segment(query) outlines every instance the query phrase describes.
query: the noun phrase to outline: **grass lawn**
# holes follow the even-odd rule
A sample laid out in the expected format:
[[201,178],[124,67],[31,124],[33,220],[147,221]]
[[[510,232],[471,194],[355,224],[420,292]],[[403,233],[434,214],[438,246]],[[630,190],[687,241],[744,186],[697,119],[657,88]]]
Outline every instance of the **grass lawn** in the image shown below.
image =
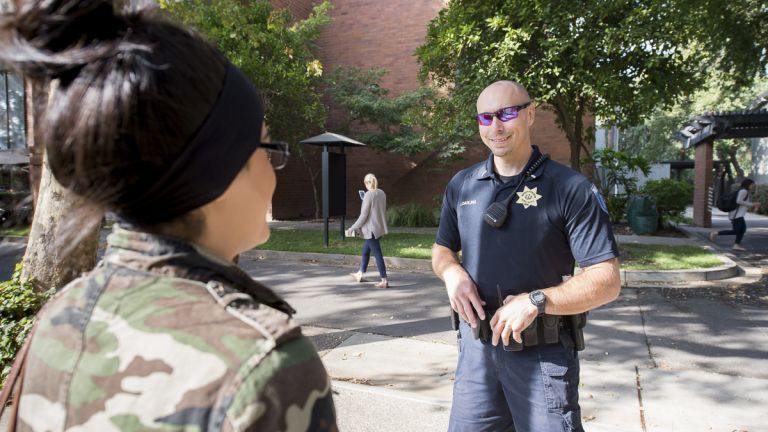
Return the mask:
[[[255,249],[301,252],[309,252],[354,255],[360,254],[363,242],[361,238],[350,238],[340,241],[338,227],[334,230],[329,230],[329,248],[324,248],[323,243],[323,230],[299,230],[271,229],[270,241]],[[390,233],[381,241],[382,251],[385,256],[408,258],[430,259],[431,254],[431,247],[435,239],[435,235],[427,234]]]
[[718,257],[706,249],[695,246],[671,246],[636,244],[619,244],[621,267],[627,270],[661,270],[706,268],[719,266],[723,264]]
[[[661,270],[703,268],[719,266],[723,263],[713,254],[707,250],[696,246],[672,246],[629,244],[621,244],[620,248],[622,268],[632,270]],[[323,231],[317,230],[272,229],[269,243],[262,245],[256,249],[302,252],[309,252],[354,255],[359,255],[364,240],[358,238],[348,238],[344,241],[340,241],[338,230],[329,231],[329,248],[323,247]],[[385,256],[395,257],[429,259],[431,254],[431,247],[434,241],[434,235],[426,234],[390,233],[381,242],[383,252]]]
[[29,236],[30,226],[24,226],[22,227],[4,228],[0,229],[0,236]]

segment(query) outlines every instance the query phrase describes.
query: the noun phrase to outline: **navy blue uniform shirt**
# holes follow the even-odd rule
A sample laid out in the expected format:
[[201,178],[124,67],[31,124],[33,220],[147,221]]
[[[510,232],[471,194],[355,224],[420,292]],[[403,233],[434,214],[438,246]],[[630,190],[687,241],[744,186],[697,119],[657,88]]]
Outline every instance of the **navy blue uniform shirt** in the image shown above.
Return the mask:
[[[477,286],[480,297],[486,301],[486,308],[494,309],[499,307],[496,290],[498,283],[503,297],[559,285],[564,277],[572,275],[575,261],[582,268],[617,257],[618,251],[605,205],[596,187],[582,175],[565,166],[551,160],[544,161],[524,182],[508,207],[508,218],[500,228],[493,228],[482,219],[489,204],[508,198],[521,180],[523,174],[513,177],[508,183],[502,183],[493,171],[493,154],[486,160],[457,173],[448,184],[444,197],[436,243],[462,254],[462,265]],[[542,153],[533,145],[533,154],[526,167],[525,172]]]

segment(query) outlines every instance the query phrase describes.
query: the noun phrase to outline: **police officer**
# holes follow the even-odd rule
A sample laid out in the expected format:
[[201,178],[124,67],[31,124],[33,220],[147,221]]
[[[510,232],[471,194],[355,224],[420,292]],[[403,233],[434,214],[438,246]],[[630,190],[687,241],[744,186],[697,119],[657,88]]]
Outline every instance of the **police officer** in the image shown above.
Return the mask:
[[[439,228],[432,256],[433,271],[444,281],[452,309],[462,318],[459,327],[459,353],[449,431],[514,431],[521,432],[582,431],[578,401],[579,365],[575,341],[566,317],[585,312],[614,300],[620,291],[620,283],[617,246],[610,226],[606,207],[596,188],[582,175],[549,159],[531,144],[530,131],[535,119],[535,108],[525,88],[513,81],[498,81],[485,88],[477,99],[477,117],[481,139],[491,152],[487,160],[461,171],[452,178],[445,192]],[[546,317],[556,324],[557,338],[544,341],[534,333],[531,344],[527,335],[530,329],[543,328],[538,322]],[[476,339],[477,329],[485,324],[489,337]],[[583,270],[573,277],[575,263]]]

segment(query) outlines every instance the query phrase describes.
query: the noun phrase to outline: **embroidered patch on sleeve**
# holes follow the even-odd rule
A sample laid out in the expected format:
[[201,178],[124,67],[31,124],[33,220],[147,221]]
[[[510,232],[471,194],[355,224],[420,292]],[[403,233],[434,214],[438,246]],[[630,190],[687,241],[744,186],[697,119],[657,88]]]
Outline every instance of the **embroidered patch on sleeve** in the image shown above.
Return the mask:
[[595,196],[602,210],[606,213],[608,213],[607,205],[606,204],[602,196],[597,187],[593,184],[592,183],[591,190]]

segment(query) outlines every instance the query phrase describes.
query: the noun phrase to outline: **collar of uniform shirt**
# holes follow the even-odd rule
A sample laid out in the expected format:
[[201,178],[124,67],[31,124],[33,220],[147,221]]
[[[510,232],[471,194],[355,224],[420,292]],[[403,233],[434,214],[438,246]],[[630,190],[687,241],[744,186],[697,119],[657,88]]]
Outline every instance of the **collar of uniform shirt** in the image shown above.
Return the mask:
[[[479,169],[476,176],[476,180],[486,180],[496,178],[496,175],[493,171],[493,154],[490,154],[486,160],[484,166]],[[533,151],[521,174],[527,171],[532,164],[541,156],[541,152],[538,146],[532,144]],[[536,169],[536,177],[540,177],[544,164],[543,164]]]

